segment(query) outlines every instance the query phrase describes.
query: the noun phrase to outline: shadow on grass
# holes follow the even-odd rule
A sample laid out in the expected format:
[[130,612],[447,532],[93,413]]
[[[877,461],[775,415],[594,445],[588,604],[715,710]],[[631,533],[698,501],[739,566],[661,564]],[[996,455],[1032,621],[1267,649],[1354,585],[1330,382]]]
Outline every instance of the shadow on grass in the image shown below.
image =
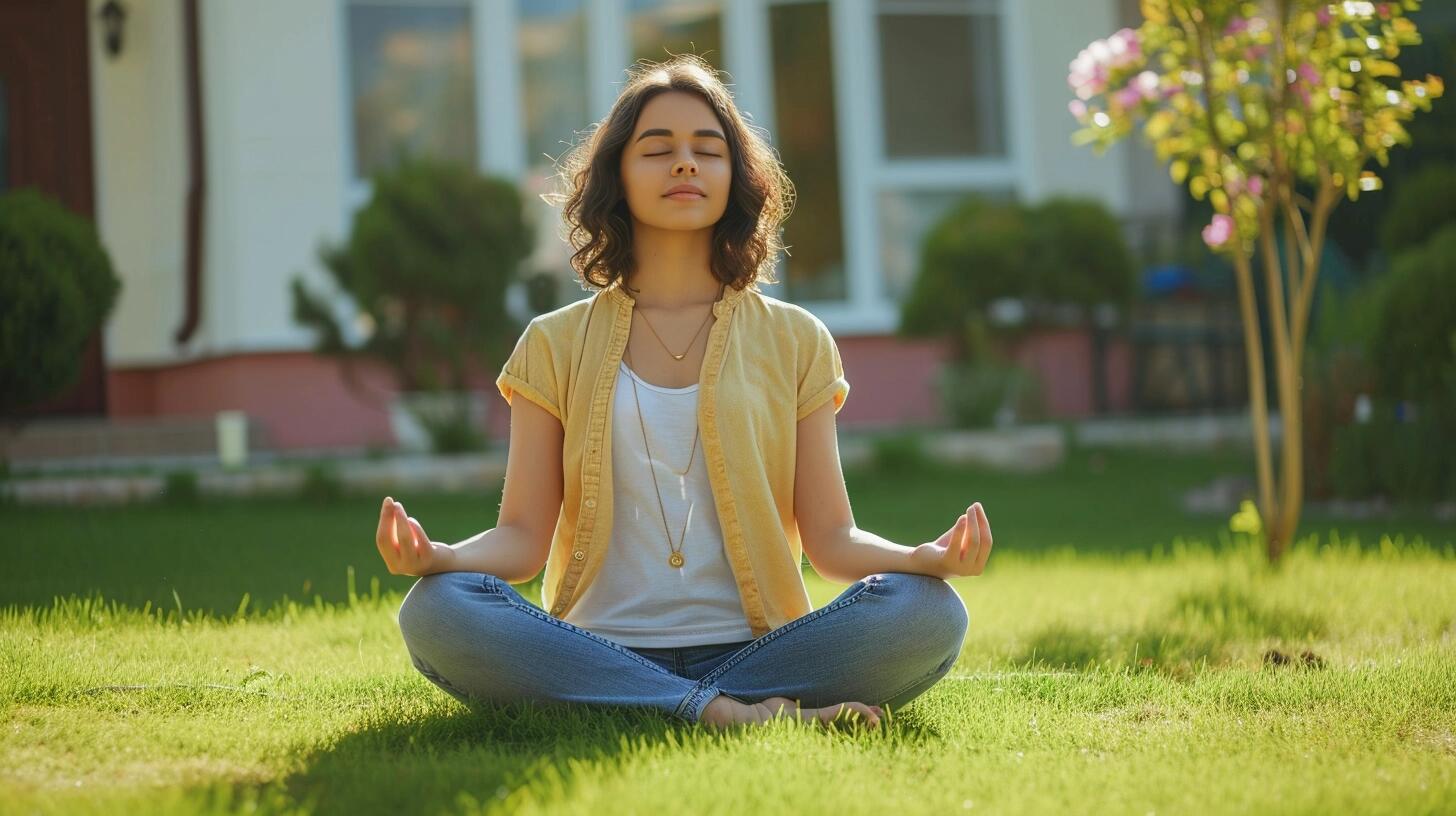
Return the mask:
[[1325,634],[1326,624],[1320,615],[1263,602],[1253,592],[1224,583],[1213,588],[1185,593],[1174,600],[1162,618],[1125,631],[1103,631],[1062,622],[1039,629],[1011,659],[1018,664],[1071,669],[1094,667],[1156,671],[1175,677],[1188,677],[1201,665],[1223,665],[1230,662],[1232,645],[1269,639],[1281,642],[1300,641]]
[[[751,726],[722,733],[706,731],[657,711],[600,706],[519,703],[464,706],[445,702],[425,717],[401,720],[398,714],[381,713],[377,720],[299,759],[300,769],[274,788],[283,800],[323,815],[369,812],[437,812],[498,806],[510,813],[525,798],[560,798],[572,787],[574,778],[586,770],[594,780],[631,756],[678,752],[698,733],[712,733],[717,740],[753,739]],[[902,744],[927,743],[941,737],[931,717],[914,702],[898,713],[881,734],[822,730],[825,740],[891,739]]]

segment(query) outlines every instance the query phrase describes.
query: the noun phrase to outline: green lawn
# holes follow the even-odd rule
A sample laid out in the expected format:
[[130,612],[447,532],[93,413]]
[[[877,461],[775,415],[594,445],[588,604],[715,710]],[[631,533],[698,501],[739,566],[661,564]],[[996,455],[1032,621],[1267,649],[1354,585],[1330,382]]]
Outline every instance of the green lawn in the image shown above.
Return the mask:
[[[408,580],[378,570],[371,540],[377,500],[368,496],[324,506],[282,501],[83,511],[1,509],[8,569],[0,573],[0,728],[0,813],[399,812],[770,812],[1421,813],[1456,812],[1456,554],[1449,526],[1411,515],[1363,525],[1314,519],[1282,568],[1270,571],[1250,549],[1221,535],[1224,519],[1185,516],[1176,508],[1180,489],[1242,466],[1236,457],[1077,456],[1061,474],[1019,477],[960,471],[920,475],[849,474],[858,523],[903,544],[937,536],[971,499],[985,501],[998,538],[986,575],[956,582],[971,616],[964,652],[952,674],[875,733],[817,731],[784,723],[720,735],[647,711],[515,707],[471,711],[437,689],[410,667],[393,617]],[[457,540],[492,523],[499,495],[476,499],[401,496],[436,539]],[[810,574],[816,606],[841,591]],[[351,601],[345,576],[352,565],[359,590]],[[1294,660],[1284,666],[1265,658],[1271,649]]]

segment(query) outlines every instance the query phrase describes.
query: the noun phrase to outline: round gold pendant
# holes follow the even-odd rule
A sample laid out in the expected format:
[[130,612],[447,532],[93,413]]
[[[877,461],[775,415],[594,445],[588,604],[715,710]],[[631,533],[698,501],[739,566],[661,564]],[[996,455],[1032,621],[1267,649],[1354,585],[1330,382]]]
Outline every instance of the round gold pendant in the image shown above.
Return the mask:
[[674,567],[682,567],[684,563],[684,559],[681,553],[675,552],[670,555],[669,564]]

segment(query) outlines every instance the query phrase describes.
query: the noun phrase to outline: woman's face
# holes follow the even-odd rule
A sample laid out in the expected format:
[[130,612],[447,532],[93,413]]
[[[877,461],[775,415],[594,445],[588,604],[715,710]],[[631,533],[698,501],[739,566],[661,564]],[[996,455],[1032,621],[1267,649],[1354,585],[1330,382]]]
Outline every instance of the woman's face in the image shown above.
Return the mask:
[[[635,220],[661,229],[694,230],[713,227],[726,210],[732,174],[731,159],[720,123],[708,104],[694,93],[667,90],[646,102],[622,155],[620,171],[628,206]],[[682,184],[700,190],[702,195],[668,194]]]

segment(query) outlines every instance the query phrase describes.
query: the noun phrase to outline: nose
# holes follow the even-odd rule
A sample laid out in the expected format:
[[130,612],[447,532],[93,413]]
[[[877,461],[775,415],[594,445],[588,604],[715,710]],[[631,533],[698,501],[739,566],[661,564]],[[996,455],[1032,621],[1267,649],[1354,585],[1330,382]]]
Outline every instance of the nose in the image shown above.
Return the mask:
[[674,163],[672,170],[673,175],[678,175],[685,173],[691,175],[695,175],[699,172],[696,163],[690,160],[680,160]]

